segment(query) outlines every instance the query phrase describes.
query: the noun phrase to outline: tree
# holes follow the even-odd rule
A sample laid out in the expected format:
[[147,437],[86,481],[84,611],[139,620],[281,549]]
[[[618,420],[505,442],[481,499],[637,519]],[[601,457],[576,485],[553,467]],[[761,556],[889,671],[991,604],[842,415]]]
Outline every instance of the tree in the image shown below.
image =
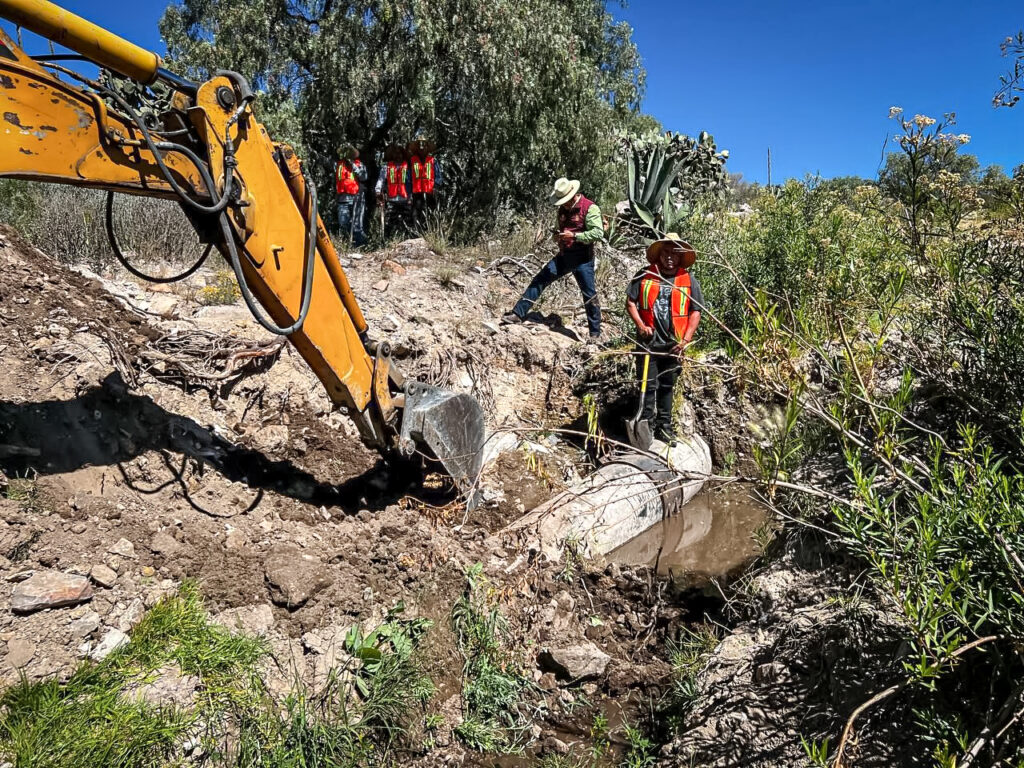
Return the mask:
[[[968,134],[954,134],[949,131],[956,123],[955,113],[947,113],[940,122],[924,114],[905,118],[901,107],[891,107],[889,116],[900,125],[901,133],[895,138],[900,152],[890,153],[879,176],[880,189],[902,207],[902,218],[913,253],[923,256],[936,211],[941,209],[949,224],[957,225],[967,209],[960,202],[959,187],[967,186],[976,181],[979,165],[977,158],[969,154],[959,154],[960,147],[970,142]],[[953,187],[957,187],[956,194],[952,194]]]
[[295,143],[313,169],[322,189],[327,189],[338,147],[353,142],[374,175],[377,155],[390,140],[407,141],[420,132],[437,142],[448,188],[445,194],[469,228],[490,223],[501,207],[525,214],[535,208],[539,194],[560,174],[580,178],[590,194],[598,196],[614,182],[615,134],[636,122],[645,76],[628,24],[616,23],[599,0],[334,0],[186,0],[167,9],[160,25],[173,63],[192,77],[205,77],[218,68],[233,68],[247,76],[260,91],[261,117],[273,134]]
[[997,107],[1003,106],[1012,107],[1020,100],[1020,93],[1024,92],[1024,29],[1013,36],[1007,37],[1000,46],[1003,57],[1014,57],[1013,68],[1005,75],[1000,77],[1000,87],[993,98],[993,104]]

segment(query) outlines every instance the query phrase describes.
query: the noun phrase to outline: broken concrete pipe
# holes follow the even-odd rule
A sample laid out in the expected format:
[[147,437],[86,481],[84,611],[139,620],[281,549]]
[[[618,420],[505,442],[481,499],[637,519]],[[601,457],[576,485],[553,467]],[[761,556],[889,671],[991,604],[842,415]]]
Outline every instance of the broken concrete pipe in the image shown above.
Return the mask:
[[682,507],[700,491],[712,468],[709,447],[702,438],[693,434],[670,447],[656,440],[647,454],[624,452],[612,455],[599,469],[575,486],[564,491],[522,517],[503,531],[505,536],[554,560],[560,559],[565,549],[571,546],[579,556],[590,558],[606,554],[640,534],[666,517],[687,512]]

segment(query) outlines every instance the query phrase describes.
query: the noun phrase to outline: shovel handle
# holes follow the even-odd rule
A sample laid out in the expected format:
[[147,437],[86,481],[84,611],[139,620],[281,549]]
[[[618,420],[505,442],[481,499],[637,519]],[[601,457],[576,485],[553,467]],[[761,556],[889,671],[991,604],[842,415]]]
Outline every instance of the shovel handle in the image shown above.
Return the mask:
[[643,373],[641,387],[641,396],[643,397],[646,393],[649,369],[650,353],[645,353],[643,367]]

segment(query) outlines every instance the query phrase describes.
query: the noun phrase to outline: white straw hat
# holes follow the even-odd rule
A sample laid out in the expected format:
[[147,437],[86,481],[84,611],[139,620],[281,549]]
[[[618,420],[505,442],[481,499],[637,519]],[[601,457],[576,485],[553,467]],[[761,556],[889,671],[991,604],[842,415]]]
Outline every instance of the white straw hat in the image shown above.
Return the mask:
[[581,183],[577,180],[572,180],[562,177],[555,182],[554,188],[549,198],[550,203],[556,207],[564,204],[573,198],[579,190]]

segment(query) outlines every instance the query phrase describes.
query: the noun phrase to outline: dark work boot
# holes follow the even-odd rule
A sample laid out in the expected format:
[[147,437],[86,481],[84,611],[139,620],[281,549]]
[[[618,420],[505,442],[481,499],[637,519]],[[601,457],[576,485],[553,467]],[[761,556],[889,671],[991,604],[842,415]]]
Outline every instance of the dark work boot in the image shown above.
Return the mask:
[[679,442],[676,432],[672,427],[667,427],[660,425],[658,425],[655,430],[655,439],[662,441],[667,445],[672,446]]

